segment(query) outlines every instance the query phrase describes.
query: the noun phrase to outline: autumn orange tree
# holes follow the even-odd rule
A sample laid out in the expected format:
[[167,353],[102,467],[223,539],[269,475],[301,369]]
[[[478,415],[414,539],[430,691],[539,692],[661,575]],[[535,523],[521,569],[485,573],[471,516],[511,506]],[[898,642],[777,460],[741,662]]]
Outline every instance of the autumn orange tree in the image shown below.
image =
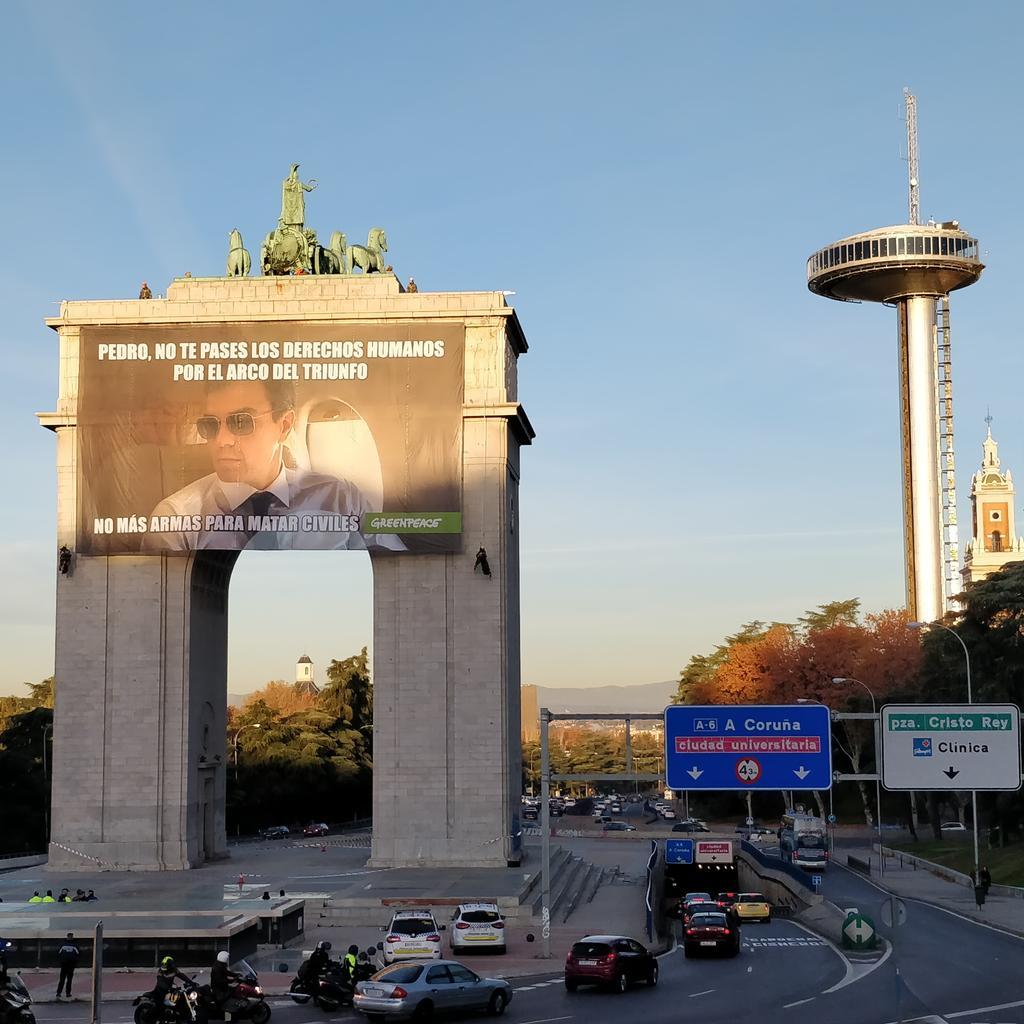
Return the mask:
[[[878,705],[885,699],[913,697],[917,690],[920,648],[916,636],[907,629],[907,616],[901,609],[861,617],[858,599],[848,599],[818,606],[793,624],[751,622],[717,646],[712,654],[695,656],[681,672],[677,701],[692,704],[786,704],[804,700],[817,701],[839,711],[870,711],[871,701],[865,686],[873,692]],[[854,774],[874,771],[873,730],[870,721],[845,720],[834,724],[833,749],[844,754]],[[859,786],[866,823],[874,824],[872,796],[862,782]],[[833,678],[858,679],[865,685],[853,682],[834,684]],[[824,806],[820,794],[814,794],[821,812]]]

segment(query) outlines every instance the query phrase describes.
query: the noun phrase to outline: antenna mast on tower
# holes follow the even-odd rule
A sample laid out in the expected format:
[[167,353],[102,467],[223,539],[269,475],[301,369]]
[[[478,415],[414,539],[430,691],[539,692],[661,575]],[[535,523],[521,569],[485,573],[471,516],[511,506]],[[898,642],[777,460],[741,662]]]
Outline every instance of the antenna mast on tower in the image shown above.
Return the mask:
[[906,107],[906,116],[908,147],[909,198],[909,223],[913,225],[920,225],[919,189],[916,98],[905,86],[904,91]]

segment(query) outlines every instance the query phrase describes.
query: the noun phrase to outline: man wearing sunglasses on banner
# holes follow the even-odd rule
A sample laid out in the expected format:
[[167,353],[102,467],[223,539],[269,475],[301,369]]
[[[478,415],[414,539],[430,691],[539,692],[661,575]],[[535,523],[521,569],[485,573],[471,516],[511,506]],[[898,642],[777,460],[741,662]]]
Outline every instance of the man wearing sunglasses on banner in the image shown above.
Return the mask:
[[214,471],[164,499],[154,509],[143,545],[144,551],[171,552],[206,548],[226,550],[288,548],[403,548],[397,538],[378,536],[362,537],[358,531],[361,516],[370,511],[363,493],[350,481],[288,466],[285,446],[295,421],[295,385],[287,381],[233,381],[210,385],[204,414],[195,421],[196,431],[206,444]]

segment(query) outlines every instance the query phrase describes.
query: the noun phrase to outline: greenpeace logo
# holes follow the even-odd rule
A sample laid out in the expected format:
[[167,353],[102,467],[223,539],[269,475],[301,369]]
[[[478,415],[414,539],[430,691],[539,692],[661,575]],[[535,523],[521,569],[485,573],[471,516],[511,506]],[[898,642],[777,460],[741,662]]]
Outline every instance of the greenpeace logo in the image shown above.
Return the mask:
[[442,521],[441,517],[415,517],[371,516],[368,522],[370,531],[414,529],[438,529]]

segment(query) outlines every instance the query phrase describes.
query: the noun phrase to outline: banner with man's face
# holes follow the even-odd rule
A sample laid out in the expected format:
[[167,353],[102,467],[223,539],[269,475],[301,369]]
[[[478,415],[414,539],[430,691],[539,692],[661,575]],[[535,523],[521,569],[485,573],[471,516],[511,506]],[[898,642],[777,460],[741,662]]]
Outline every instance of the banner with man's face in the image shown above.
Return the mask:
[[460,325],[404,323],[369,326],[276,322],[178,326],[82,327],[81,332],[78,419],[78,551],[84,554],[186,553],[196,549],[361,549],[393,553],[458,551],[461,546],[461,464],[465,329]]

